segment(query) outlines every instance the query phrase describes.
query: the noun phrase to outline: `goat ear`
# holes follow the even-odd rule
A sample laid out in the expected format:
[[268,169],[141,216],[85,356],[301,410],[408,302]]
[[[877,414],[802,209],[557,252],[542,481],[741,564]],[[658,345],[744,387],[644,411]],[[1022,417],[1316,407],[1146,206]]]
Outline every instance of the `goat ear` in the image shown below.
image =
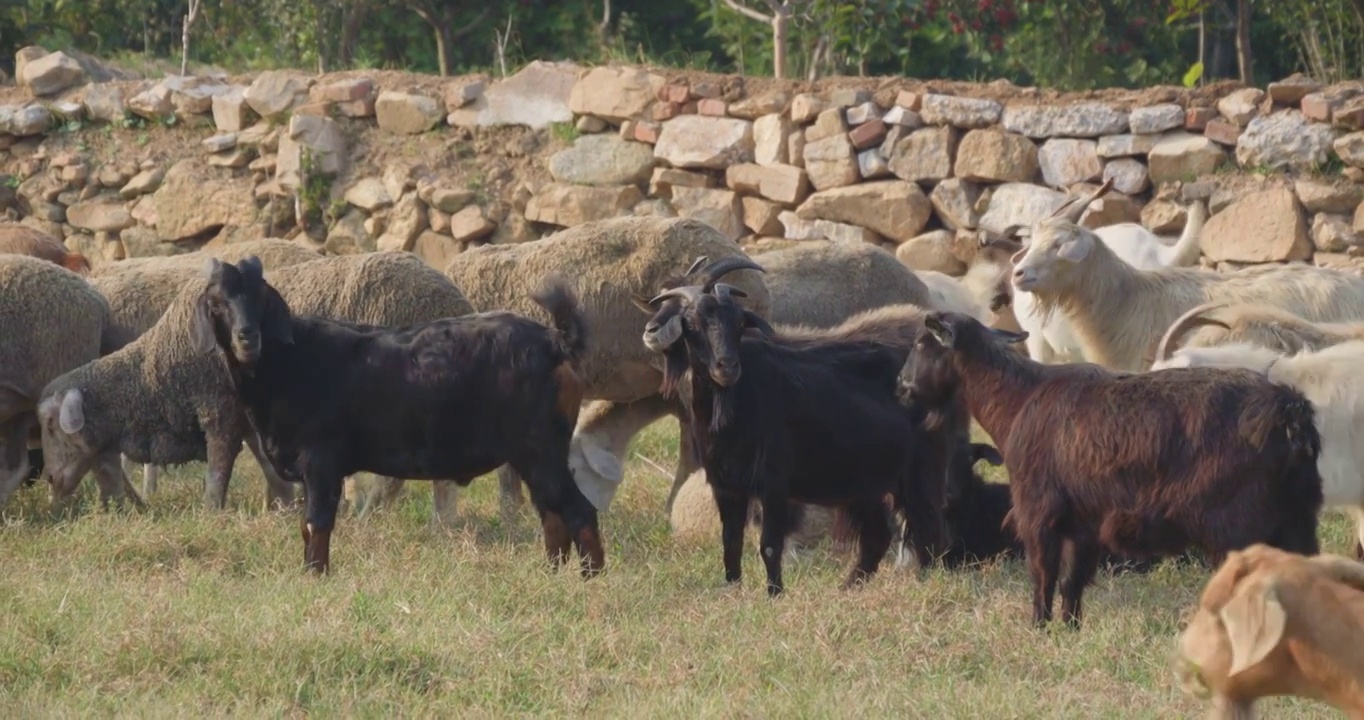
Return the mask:
[[272,290],[262,318],[262,332],[286,345],[290,345],[294,343],[290,313],[287,305],[277,293]]
[[206,291],[200,295],[195,304],[191,326],[191,338],[193,346],[197,351],[207,354],[217,349],[217,343],[214,328],[214,322],[209,308],[208,293]]
[[973,460],[977,461],[984,460],[991,465],[996,466],[1003,464],[1003,460],[996,447],[983,443],[972,443]]
[[1072,263],[1078,263],[1088,256],[1092,247],[1092,238],[1088,233],[1074,232],[1057,247],[1057,257]]
[[1277,596],[1274,585],[1249,582],[1244,584],[1218,614],[1226,628],[1232,652],[1232,663],[1228,676],[1233,677],[1260,662],[1276,647],[1283,635],[1286,623],[1286,613]]
[[647,315],[652,315],[656,312],[656,308],[649,304],[649,298],[641,295],[632,293],[630,298],[633,305]]
[[580,443],[583,458],[588,466],[599,475],[618,484],[623,478],[623,467],[618,459],[610,452],[596,442],[585,437]]
[[85,421],[83,406],[83,395],[79,389],[70,389],[62,399],[58,417],[60,429],[65,433],[72,434],[79,432],[83,428]]
[[953,333],[951,328],[948,324],[944,322],[940,314],[935,312],[925,317],[924,322],[924,326],[940,345],[947,347],[952,347],[953,341]]
[[1025,331],[1014,332],[998,328],[992,328],[991,331],[997,338],[1008,344],[1014,344],[1024,341],[1029,337],[1029,333]]
[[769,336],[777,334],[776,332],[768,322],[760,316],[750,310],[744,309],[744,329],[755,329]]

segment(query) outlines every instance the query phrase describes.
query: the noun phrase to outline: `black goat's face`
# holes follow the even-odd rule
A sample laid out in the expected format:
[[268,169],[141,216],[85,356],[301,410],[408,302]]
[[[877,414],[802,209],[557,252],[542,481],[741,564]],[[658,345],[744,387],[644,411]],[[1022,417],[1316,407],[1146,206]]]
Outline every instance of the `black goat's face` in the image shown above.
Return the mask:
[[281,297],[264,279],[260,259],[251,255],[233,266],[212,258],[206,267],[207,284],[197,303],[194,317],[193,334],[196,347],[205,352],[220,348],[244,367],[251,367],[258,361],[263,350],[263,337],[286,344],[292,344],[293,340],[289,309]]
[[665,352],[681,337],[683,329],[683,313],[702,294],[712,292],[720,279],[729,273],[745,269],[763,272],[762,268],[747,257],[728,257],[706,264],[707,256],[697,257],[681,277],[669,279],[663,283],[662,293],[651,300],[637,295],[632,296],[632,303],[651,318],[646,323],[642,339],[648,349],[655,352]]
[[740,340],[747,325],[747,315],[735,298],[743,296],[742,292],[725,285],[718,285],[715,295],[707,294],[701,295],[684,315],[684,337],[697,362],[704,365],[713,381],[721,387],[730,388],[740,380],[742,370],[740,362]]
[[960,313],[935,311],[925,315],[923,328],[919,332],[910,358],[902,369],[899,381],[899,392],[902,403],[919,402],[934,408],[949,403],[961,382],[956,357],[959,351],[985,348],[998,342],[1017,343],[1029,337],[1027,332],[1018,333],[987,327],[974,318]]

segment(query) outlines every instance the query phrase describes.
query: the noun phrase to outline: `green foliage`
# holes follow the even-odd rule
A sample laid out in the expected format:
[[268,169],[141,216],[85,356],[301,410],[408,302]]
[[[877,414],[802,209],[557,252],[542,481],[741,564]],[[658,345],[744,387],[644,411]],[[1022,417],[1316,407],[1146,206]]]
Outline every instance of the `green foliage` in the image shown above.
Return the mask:
[[[601,27],[603,0],[486,0],[480,4],[439,0],[236,0],[208,4],[191,32],[190,65],[236,72],[282,67],[334,70],[357,68],[439,72],[438,38],[444,43],[450,72],[513,71],[533,59],[644,63],[755,75],[773,73],[772,27],[732,10],[724,0],[611,0],[611,22]],[[1011,81],[1066,89],[1194,83],[1236,74],[1233,31],[1236,3],[1222,0],[786,0],[793,11],[788,28],[788,75],[860,74]],[[11,70],[15,49],[28,44],[79,49],[147,74],[177,71],[185,0],[6,0],[0,3],[0,67]],[[1276,0],[1252,4],[1251,33],[1257,78],[1280,77],[1299,69],[1327,81],[1364,76],[1364,23],[1351,0]],[[763,0],[740,0],[763,15],[771,11]]]
[[570,122],[555,122],[550,127],[551,133],[554,138],[567,143],[573,143],[579,136],[579,132],[575,124]]

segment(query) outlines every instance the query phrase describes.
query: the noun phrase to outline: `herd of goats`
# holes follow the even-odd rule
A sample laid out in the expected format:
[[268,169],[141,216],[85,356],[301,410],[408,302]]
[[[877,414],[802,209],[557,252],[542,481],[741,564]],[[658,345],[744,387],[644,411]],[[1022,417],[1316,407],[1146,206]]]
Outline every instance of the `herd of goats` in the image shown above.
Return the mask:
[[[963,300],[959,281],[923,273],[913,302],[887,303],[820,323],[780,321],[799,291],[782,289],[782,250],[752,256],[694,219],[626,218],[580,226],[528,244],[471,248],[440,273],[403,252],[282,261],[261,255],[128,260],[91,271],[40,239],[0,256],[0,320],[7,339],[0,353],[0,505],[40,463],[54,499],[65,499],[92,473],[103,497],[140,499],[125,477],[123,458],[149,467],[206,459],[205,501],[219,508],[243,441],[262,465],[271,500],[287,501],[301,484],[304,564],[324,573],[348,475],[435,480],[435,516],[448,520],[457,488],[500,468],[504,502],[516,500],[523,483],[541,520],[546,553],[557,567],[575,550],[585,577],[603,571],[606,552],[598,518],[621,479],[620,459],[638,428],[671,413],[682,426],[680,457],[672,495],[698,469],[718,511],[725,581],[739,581],[746,528],[756,521],[769,595],[781,594],[786,541],[809,512],[829,507],[858,548],[845,588],[872,578],[892,546],[920,567],[1010,553],[1024,557],[1033,587],[1032,620],[1049,623],[1059,582],[1062,618],[1078,628],[1083,592],[1105,559],[1146,561],[1189,554],[1217,569],[1181,642],[1181,676],[1225,717],[1248,717],[1258,696],[1307,695],[1364,717],[1364,564],[1319,552],[1318,517],[1324,505],[1354,510],[1364,546],[1364,277],[1298,263],[1221,272],[1189,267],[1198,256],[1149,236],[1123,245],[1078,224],[1085,207],[1109,190],[1107,184],[1044,218],[982,239],[975,292],[990,312]],[[882,284],[864,268],[815,302]],[[984,483],[972,468],[982,458],[1007,467],[1008,484]],[[971,442],[973,420],[995,445]]]

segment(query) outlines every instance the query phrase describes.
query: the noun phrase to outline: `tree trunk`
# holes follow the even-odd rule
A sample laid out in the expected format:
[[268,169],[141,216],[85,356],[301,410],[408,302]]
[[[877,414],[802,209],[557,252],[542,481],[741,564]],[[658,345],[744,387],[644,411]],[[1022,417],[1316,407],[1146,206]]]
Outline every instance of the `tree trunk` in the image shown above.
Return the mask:
[[778,79],[786,78],[787,48],[788,24],[789,18],[784,10],[778,9],[773,14],[771,22],[773,31],[773,57],[774,77]]
[[447,77],[450,75],[451,67],[449,54],[452,43],[451,36],[448,25],[443,23],[433,24],[438,54],[439,73],[441,77]]
[[1237,0],[1236,33],[1236,47],[1240,82],[1248,86],[1254,86],[1253,62],[1250,33],[1252,4],[1250,0]]

